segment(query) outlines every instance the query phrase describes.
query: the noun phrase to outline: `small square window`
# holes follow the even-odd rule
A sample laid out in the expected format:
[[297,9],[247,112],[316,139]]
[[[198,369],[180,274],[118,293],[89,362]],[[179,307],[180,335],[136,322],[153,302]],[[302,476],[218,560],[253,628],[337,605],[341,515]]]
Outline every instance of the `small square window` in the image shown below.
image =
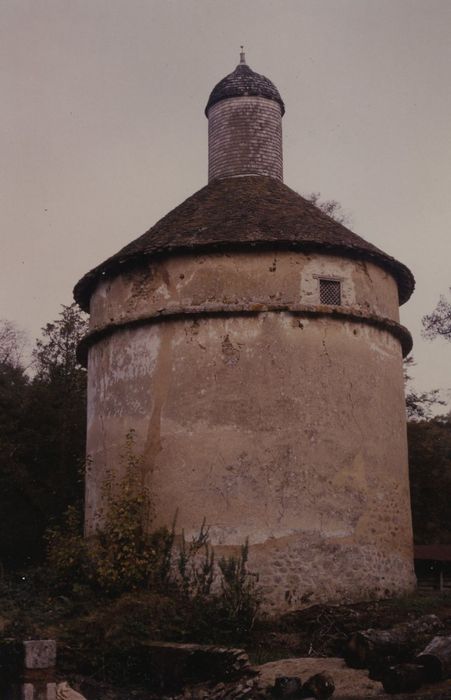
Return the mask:
[[320,302],[321,304],[334,305],[341,305],[341,282],[336,280],[324,279],[319,279]]

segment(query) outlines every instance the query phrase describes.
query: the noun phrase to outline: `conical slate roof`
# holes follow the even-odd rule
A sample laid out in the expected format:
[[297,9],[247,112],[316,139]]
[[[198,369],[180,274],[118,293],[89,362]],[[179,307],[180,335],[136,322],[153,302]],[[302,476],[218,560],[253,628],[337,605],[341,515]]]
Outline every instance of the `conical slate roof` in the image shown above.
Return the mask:
[[239,63],[234,71],[221,80],[214,88],[211,93],[204,113],[208,116],[208,111],[211,106],[224,99],[243,96],[260,96],[278,102],[281,108],[282,116],[285,111],[284,103],[275,85],[266,77],[255,72],[245,63]]
[[85,275],[74,288],[74,297],[82,308],[88,312],[90,298],[98,282],[107,277],[114,277],[130,267],[135,267],[152,257],[184,252],[198,252],[263,247],[321,251],[371,261],[390,272],[397,281],[400,303],[407,301],[414,289],[414,279],[407,267],[323,213],[310,202],[275,178],[260,176],[247,176],[214,180],[171,211],[146,232]]

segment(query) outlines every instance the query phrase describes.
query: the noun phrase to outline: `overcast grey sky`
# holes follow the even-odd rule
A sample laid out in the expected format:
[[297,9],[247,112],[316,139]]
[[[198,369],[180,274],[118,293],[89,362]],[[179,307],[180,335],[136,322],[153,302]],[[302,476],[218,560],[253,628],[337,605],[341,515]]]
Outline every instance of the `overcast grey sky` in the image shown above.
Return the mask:
[[34,338],[43,324],[57,316],[61,303],[70,304],[72,286],[85,272],[142,233],[167,212],[207,182],[207,121],[203,112],[211,88],[238,64],[240,43],[244,43],[249,66],[273,80],[285,101],[284,134],[285,183],[301,193],[320,191],[323,198],[338,200],[351,217],[351,229],[411,267],[418,283],[413,299],[402,309],[402,320],[414,334],[415,375],[418,388],[451,387],[451,344],[442,341],[426,342],[420,338],[421,318],[451,286],[451,87],[451,0],[0,0],[1,174],[1,266],[0,317],[14,320]]

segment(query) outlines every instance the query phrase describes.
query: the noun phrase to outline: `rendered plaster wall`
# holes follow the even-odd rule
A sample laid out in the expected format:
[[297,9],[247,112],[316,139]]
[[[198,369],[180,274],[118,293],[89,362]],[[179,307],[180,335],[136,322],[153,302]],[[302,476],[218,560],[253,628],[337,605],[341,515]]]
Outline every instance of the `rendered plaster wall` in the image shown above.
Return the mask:
[[[252,568],[258,571],[270,604],[280,609],[317,600],[353,600],[408,591],[414,584],[401,348],[398,340],[387,332],[371,326],[323,316],[308,317],[289,311],[258,311],[258,306],[246,314],[194,314],[121,329],[95,343],[89,353],[88,416],[88,452],[94,461],[87,484],[86,531],[95,528],[102,498],[102,482],[108,469],[120,469],[119,455],[130,427],[136,430],[138,451],[144,455],[145,479],[153,494],[157,523],[170,525],[178,508],[178,526],[189,538],[206,518],[213,543],[223,552],[233,551],[249,537]],[[261,276],[254,280],[252,256],[219,256],[215,263],[216,279],[204,273],[213,260],[173,259],[146,276],[105,283],[97,290],[92,309],[95,328],[111,318],[159,307],[174,300],[199,304],[233,293],[242,299],[265,287],[268,294],[292,294],[312,290],[313,268],[349,274],[347,303],[371,304],[392,317],[397,313],[395,282],[377,267],[335,258],[302,256],[301,275],[291,253],[284,257],[279,281],[272,288],[265,283],[277,275],[279,257],[272,272],[264,270],[271,257],[259,257]]]
[[283,251],[275,253],[258,251],[244,252],[231,254],[221,253],[195,256],[189,255],[174,256],[100,283],[91,300],[90,311],[90,329],[95,330],[110,324],[170,311],[200,307],[213,310],[220,305],[235,309],[247,304],[249,308],[268,304],[294,306],[298,304],[319,306],[319,277],[323,276],[341,280],[343,306],[373,315],[399,321],[399,306],[396,282],[391,275],[371,262],[359,261],[336,256]]
[[268,175],[283,180],[281,107],[277,102],[265,98],[252,96],[246,97],[242,96],[222,100],[211,107],[208,112],[208,137],[209,145],[208,158],[209,180],[242,175]]
[[[368,591],[382,595],[408,588],[412,582],[410,516],[400,348],[393,336],[369,327],[325,319],[300,320],[288,314],[269,313],[247,318],[171,321],[120,332],[98,343],[90,352],[88,449],[94,461],[87,493],[87,525],[92,526],[105,470],[116,467],[126,432],[134,427],[138,438],[137,449],[143,453],[159,523],[170,524],[178,507],[178,522],[190,537],[206,517],[214,544],[239,545],[249,536],[263,585],[276,599],[287,596],[290,604],[299,604],[303,596],[356,598]],[[330,576],[335,567],[338,578]]]

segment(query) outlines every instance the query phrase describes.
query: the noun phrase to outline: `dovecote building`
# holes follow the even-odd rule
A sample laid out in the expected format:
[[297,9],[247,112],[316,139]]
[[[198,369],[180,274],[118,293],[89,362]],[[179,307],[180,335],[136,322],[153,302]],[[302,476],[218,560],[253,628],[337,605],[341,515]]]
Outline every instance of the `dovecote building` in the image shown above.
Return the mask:
[[109,470],[118,470],[126,433],[133,427],[145,467],[145,480],[151,491],[158,525],[170,525],[178,509],[178,525],[189,538],[206,518],[212,542],[222,554],[233,553],[248,537],[251,569],[257,571],[269,605],[280,610],[314,601],[348,601],[402,593],[414,586],[402,358],[411,348],[411,336],[399,322],[399,305],[408,300],[415,283],[408,268],[327,215],[283,183],[282,128],[285,106],[274,83],[250,69],[242,54],[239,66],[214,87],[207,104],[210,182],[127,246],[85,275],[74,288],[75,299],[90,315],[90,329],[78,351],[88,367],[88,416],[87,451],[93,461],[86,485],[86,532],[101,526],[102,485]]

